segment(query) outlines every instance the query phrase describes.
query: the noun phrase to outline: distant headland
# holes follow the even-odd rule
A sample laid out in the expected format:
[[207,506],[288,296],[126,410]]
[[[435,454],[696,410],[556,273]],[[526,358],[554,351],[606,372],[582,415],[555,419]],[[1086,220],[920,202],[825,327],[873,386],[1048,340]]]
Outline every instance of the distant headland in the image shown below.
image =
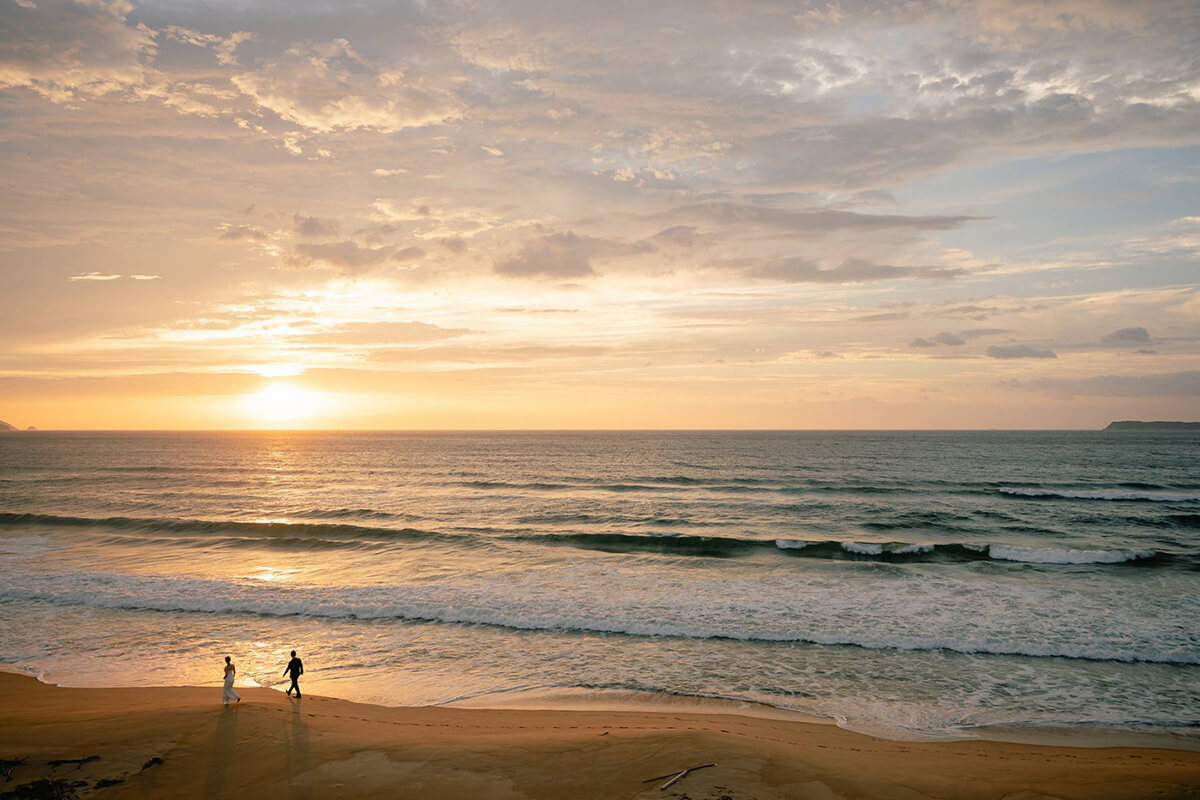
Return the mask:
[[[0,432],[13,431],[20,431],[21,429],[2,420],[0,420]],[[30,426],[25,430],[30,431],[35,431],[38,429],[34,426]]]
[[1113,421],[1104,429],[1108,431],[1122,430],[1145,431],[1149,430],[1158,431],[1164,430],[1171,431],[1200,431],[1200,422],[1170,421]]

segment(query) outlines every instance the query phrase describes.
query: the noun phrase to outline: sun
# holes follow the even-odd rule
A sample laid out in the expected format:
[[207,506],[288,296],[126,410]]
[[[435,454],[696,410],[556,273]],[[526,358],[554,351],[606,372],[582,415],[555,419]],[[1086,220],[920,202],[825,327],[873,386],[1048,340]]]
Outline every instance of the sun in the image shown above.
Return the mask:
[[309,419],[319,412],[323,405],[323,397],[320,393],[298,387],[285,383],[273,383],[253,394],[245,396],[242,402],[242,408],[247,415],[268,427],[287,427],[301,423]]

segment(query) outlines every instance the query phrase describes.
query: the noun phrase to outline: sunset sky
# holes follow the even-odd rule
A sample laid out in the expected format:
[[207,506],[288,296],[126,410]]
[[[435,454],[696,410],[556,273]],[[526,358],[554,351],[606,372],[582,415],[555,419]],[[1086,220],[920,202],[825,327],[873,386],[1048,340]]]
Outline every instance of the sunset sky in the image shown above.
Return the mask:
[[741,2],[410,2],[0,0],[0,420],[45,428],[1089,428],[1117,419],[1200,418],[1200,6],[1197,2]]

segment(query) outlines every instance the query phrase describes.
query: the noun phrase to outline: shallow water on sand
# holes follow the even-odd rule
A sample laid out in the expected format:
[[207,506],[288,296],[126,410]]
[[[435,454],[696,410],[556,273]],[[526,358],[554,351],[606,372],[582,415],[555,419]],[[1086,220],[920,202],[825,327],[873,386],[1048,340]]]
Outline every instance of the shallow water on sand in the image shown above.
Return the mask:
[[223,655],[233,654],[244,682],[279,683],[288,649],[301,649],[312,691],[389,704],[502,701],[529,693],[595,691],[726,698],[798,711],[893,736],[957,736],[997,728],[1054,727],[1195,733],[1200,717],[1200,439],[1188,433],[764,433],[344,434],[20,434],[0,437],[0,659],[73,685],[218,683]]

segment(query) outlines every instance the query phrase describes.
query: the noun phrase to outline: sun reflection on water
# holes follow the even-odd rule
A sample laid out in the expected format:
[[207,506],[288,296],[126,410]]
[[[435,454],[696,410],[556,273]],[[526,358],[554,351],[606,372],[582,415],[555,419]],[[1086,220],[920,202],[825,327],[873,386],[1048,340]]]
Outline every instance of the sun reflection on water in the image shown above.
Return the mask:
[[281,568],[270,566],[260,566],[253,569],[253,574],[246,576],[248,579],[275,582],[288,580],[301,571],[299,568]]

